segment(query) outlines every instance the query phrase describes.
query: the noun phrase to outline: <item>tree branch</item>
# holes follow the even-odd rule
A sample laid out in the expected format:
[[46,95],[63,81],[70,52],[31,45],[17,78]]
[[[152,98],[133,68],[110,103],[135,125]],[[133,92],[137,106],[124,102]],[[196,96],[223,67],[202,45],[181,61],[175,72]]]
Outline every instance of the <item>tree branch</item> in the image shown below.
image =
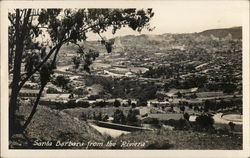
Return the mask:
[[39,91],[38,95],[34,104],[31,112],[28,118],[24,124],[21,130],[22,131],[24,131],[30,123],[36,111],[38,104],[40,100],[40,98],[44,89],[44,87],[47,85],[45,84],[46,85],[41,85],[41,87]]
[[64,45],[62,44],[66,42],[70,39],[65,39],[65,40],[61,42],[52,48],[49,53],[39,65],[26,77],[23,79],[19,85],[19,90],[20,90],[27,80],[35,73],[41,68],[44,63],[45,65],[45,61],[46,63],[47,61],[57,48],[61,47],[61,45]]
[[15,26],[15,24],[13,20],[13,18],[12,20],[9,14],[8,18],[12,25]]
[[42,66],[49,58],[54,52],[54,51],[58,46],[57,44],[55,47],[51,49],[49,53],[39,65],[29,74],[28,73],[28,77],[27,75],[22,81],[21,79],[21,83],[19,85],[19,90],[20,90],[27,80],[35,73],[39,70]]

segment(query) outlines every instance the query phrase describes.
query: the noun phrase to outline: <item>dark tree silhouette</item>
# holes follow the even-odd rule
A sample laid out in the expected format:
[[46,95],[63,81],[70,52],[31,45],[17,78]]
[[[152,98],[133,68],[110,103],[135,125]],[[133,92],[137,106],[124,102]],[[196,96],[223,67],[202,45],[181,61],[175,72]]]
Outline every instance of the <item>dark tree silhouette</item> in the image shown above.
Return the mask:
[[114,117],[113,115],[114,119],[113,122],[116,123],[125,124],[126,119],[125,121],[125,115],[124,115],[122,110],[117,109],[114,113]]
[[199,115],[196,119],[196,122],[198,126],[202,129],[207,129],[212,128],[214,123],[214,119],[209,115],[202,115],[200,117]]
[[115,100],[114,102],[114,106],[117,107],[121,106],[121,104],[119,100]]
[[230,122],[228,123],[228,124],[232,132],[233,130],[234,132],[235,124],[236,123]]
[[65,88],[69,82],[69,79],[65,78],[64,76],[60,75],[61,76],[57,76],[56,79],[56,83],[57,85],[62,87],[62,89],[66,89]]
[[188,121],[189,121],[190,115],[187,113],[186,113],[182,116]]

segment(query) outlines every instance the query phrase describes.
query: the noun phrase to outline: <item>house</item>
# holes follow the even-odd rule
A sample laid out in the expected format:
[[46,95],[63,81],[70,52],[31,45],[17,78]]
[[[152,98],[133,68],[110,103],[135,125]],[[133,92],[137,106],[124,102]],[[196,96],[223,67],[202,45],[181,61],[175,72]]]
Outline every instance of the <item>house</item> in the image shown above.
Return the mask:
[[147,106],[150,107],[163,107],[168,106],[171,104],[167,101],[163,101],[153,100],[148,100],[147,102]]

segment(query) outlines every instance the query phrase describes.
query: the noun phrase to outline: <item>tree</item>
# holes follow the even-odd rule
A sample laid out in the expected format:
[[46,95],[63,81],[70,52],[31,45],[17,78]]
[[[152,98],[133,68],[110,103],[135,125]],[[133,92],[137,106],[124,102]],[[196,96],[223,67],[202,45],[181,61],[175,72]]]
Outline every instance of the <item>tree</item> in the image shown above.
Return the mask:
[[98,117],[97,115],[97,120],[102,121],[102,112],[99,112]]
[[184,114],[185,109],[186,108],[182,105],[180,108],[180,109]]
[[179,90],[176,94],[178,98],[181,98],[183,96],[182,93],[181,94]]
[[190,98],[194,99],[197,98],[196,92],[195,94],[194,92],[191,96],[190,94]]
[[127,99],[129,100],[126,102],[128,102],[128,106],[130,106],[132,103],[131,99]]
[[195,106],[194,109],[194,111],[199,111],[200,110],[198,106]]
[[114,118],[113,122],[116,123],[125,124],[125,115],[124,115],[122,110],[117,109],[114,113]]
[[117,107],[121,106],[121,104],[119,100],[115,100],[114,102],[114,106]]
[[233,130],[234,132],[235,124],[236,123],[230,122],[228,123],[228,124],[232,132]]
[[83,112],[80,117],[82,121],[83,120],[86,121],[87,119],[87,115]]
[[206,100],[204,104],[205,104],[204,107],[204,112],[208,112],[213,104],[214,104],[216,103],[212,103],[210,100]]
[[208,129],[213,127],[214,121],[214,119],[210,116],[212,115],[201,115],[197,117],[195,121],[200,128],[201,129]]
[[180,119],[176,122],[175,129],[180,130],[189,130],[191,127],[189,122],[187,121],[189,120],[183,119],[182,118]]
[[136,104],[134,103],[132,103],[131,106],[132,108],[136,108]]
[[147,100],[144,99],[146,98],[142,98],[140,97],[137,104],[139,106],[147,106]]
[[81,61],[80,62],[80,58],[76,56],[75,55],[72,59],[73,62],[75,66],[75,69],[78,69]]
[[66,89],[65,88],[69,82],[69,79],[65,78],[64,76],[60,75],[61,76],[57,76],[56,79],[56,83],[57,85],[62,87],[62,89]]
[[[14,60],[10,59],[9,64],[9,72],[13,74],[13,77],[11,83],[11,91],[9,105],[9,138],[11,138],[13,134],[17,133],[17,129],[15,127],[15,116],[17,108],[17,98],[20,91],[24,84],[50,60],[52,61],[52,68],[56,68],[56,60],[61,47],[65,44],[75,44],[81,47],[78,43],[87,39],[86,32],[92,32],[98,34],[99,36],[109,28],[111,28],[114,35],[117,30],[127,26],[131,28],[135,31],[140,31],[145,28],[151,30],[149,23],[154,14],[152,9],[73,9],[14,9],[9,11],[8,18],[10,22],[9,29],[9,53],[10,57],[14,56]],[[51,48],[48,53],[42,53],[46,56],[34,67],[29,69],[29,73],[24,73],[21,71],[22,63],[24,57],[24,52],[28,50],[32,50],[35,48],[40,49],[40,43],[35,39],[47,34],[48,34],[51,42]],[[109,54],[112,50],[112,41],[105,41],[103,37],[101,44],[103,44]],[[89,66],[92,62],[85,62],[84,69],[89,72]],[[87,61],[90,58],[86,57]],[[42,90],[45,87],[41,87]]]
[[182,116],[188,121],[189,121],[190,115],[187,113],[186,113]]
[[91,119],[96,120],[97,120],[97,117],[95,112],[93,112],[93,118]]
[[133,109],[130,109],[127,116],[126,120],[127,124],[132,125],[137,125],[138,123],[137,124],[138,120],[136,116],[138,113],[137,114],[136,110]]

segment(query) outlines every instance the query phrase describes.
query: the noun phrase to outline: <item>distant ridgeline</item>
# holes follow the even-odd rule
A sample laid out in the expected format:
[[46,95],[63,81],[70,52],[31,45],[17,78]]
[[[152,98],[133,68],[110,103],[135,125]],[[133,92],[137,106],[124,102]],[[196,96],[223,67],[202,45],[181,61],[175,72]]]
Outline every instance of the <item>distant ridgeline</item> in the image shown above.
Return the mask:
[[[242,26],[239,27],[225,28],[205,30],[206,31],[191,33],[183,33],[177,34],[167,33],[159,35],[141,34],[143,35],[130,35],[115,37],[115,42],[113,46],[113,52],[126,53],[121,56],[128,54],[132,54],[134,53],[138,54],[142,53],[145,54],[145,51],[154,51],[154,53],[158,53],[156,51],[166,50],[181,49],[185,46],[192,48],[197,46],[198,43],[202,41],[233,39],[234,40],[242,40]],[[72,64],[71,58],[77,51],[78,47],[74,45],[68,45],[64,46],[60,54],[59,53],[59,58],[64,58],[68,56],[69,60],[67,60],[68,64]],[[101,53],[106,53],[105,47],[102,46],[99,41],[85,41],[81,44],[86,48],[90,49],[97,50]],[[65,65],[65,59],[60,61]]]
[[199,34],[204,36],[208,36],[212,35],[219,38],[224,38],[230,34],[231,34],[233,39],[242,39],[242,27],[234,27],[232,28],[213,29],[200,32]]
[[156,51],[159,50],[168,49],[172,50],[174,48],[181,49],[178,47],[183,47],[184,45],[193,48],[191,47],[197,46],[198,43],[202,41],[219,40],[241,40],[242,38],[242,27],[234,27],[232,28],[228,28],[214,29],[206,30],[201,32],[189,33],[183,33],[177,34],[167,33],[159,35],[141,34],[143,35],[129,35],[117,37],[115,39],[114,48],[114,52],[120,52],[122,49],[123,51],[136,50],[138,54],[139,52],[138,51],[147,51],[152,50]]

